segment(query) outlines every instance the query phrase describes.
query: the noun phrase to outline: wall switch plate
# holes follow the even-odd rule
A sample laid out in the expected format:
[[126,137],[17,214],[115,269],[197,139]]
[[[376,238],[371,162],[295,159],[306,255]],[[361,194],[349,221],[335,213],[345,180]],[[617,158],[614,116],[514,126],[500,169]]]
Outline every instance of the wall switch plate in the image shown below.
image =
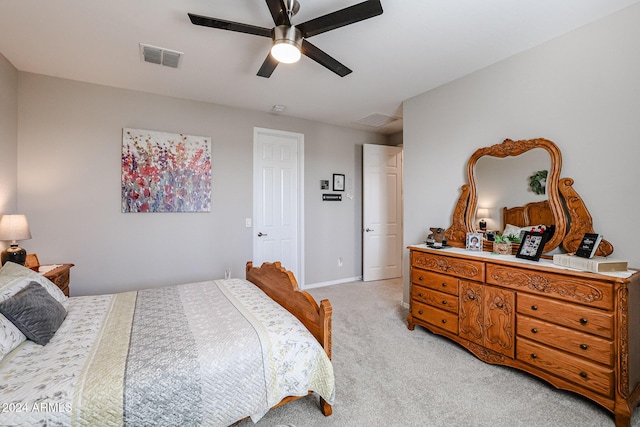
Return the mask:
[[245,227],[250,228],[252,225],[252,219],[250,218],[246,218],[245,221]]

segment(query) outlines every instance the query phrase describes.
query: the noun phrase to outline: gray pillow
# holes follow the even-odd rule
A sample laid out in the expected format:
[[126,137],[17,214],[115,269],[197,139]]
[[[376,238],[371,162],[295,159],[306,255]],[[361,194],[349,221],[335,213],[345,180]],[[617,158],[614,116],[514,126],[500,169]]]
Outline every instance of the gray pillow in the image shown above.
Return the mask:
[[47,344],[53,336],[65,318],[67,313],[65,308],[38,283],[34,281],[29,284],[14,295],[0,303],[0,312],[10,321],[29,339],[41,345]]

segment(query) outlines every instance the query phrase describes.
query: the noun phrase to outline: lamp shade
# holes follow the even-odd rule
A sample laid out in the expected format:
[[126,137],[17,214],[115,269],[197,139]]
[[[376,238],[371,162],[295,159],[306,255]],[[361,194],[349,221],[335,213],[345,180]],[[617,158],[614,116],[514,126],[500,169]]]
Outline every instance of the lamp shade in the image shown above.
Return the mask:
[[17,241],[31,239],[31,235],[26,215],[20,214],[15,214],[13,215],[3,215],[0,219],[0,241]]
[[479,208],[477,211],[477,217],[480,218],[488,218],[489,216],[489,212],[488,208]]

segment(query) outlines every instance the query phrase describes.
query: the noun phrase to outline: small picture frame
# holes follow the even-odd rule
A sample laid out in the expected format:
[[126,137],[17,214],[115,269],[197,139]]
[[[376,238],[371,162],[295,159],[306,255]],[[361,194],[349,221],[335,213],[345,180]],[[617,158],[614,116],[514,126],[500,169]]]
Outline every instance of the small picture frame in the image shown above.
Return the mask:
[[466,238],[466,249],[473,251],[483,251],[483,233],[467,233]]
[[344,191],[345,189],[345,175],[343,174],[333,174],[333,191]]
[[329,180],[321,180],[320,183],[320,189],[323,190],[329,190],[330,188],[329,184]]
[[526,231],[522,237],[520,246],[516,254],[517,258],[525,259],[535,261],[539,261],[543,251],[548,235],[542,232],[536,232]]

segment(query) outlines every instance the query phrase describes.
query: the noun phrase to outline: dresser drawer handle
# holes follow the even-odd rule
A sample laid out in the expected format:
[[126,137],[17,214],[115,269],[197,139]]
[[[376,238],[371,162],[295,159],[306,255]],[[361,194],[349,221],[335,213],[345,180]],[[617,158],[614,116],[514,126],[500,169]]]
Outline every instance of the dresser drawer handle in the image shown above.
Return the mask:
[[536,328],[532,328],[531,331],[532,333],[536,334],[538,332]]
[[444,299],[442,302],[443,305],[446,305],[447,303],[446,299],[445,301]]
[[424,296],[423,293],[419,293],[418,295],[419,297],[423,297]]
[[580,372],[580,376],[583,378],[587,378],[587,373],[585,372]]
[[532,353],[531,356],[532,359],[536,359],[537,357],[538,356],[534,353]]
[[421,316],[423,314],[423,310],[419,310],[418,312]]
[[581,324],[583,325],[587,324],[588,320],[585,318],[581,318],[580,321]]
[[537,305],[533,305],[532,304],[531,309],[535,311],[538,310],[538,306]]
[[442,323],[445,324],[447,323],[447,320],[446,319],[442,319]]
[[423,277],[421,275],[418,279],[419,281],[423,281]]
[[589,347],[585,344],[581,344],[580,347],[582,350],[587,350],[588,348]]
[[446,287],[447,285],[444,281],[442,284],[442,287]]

